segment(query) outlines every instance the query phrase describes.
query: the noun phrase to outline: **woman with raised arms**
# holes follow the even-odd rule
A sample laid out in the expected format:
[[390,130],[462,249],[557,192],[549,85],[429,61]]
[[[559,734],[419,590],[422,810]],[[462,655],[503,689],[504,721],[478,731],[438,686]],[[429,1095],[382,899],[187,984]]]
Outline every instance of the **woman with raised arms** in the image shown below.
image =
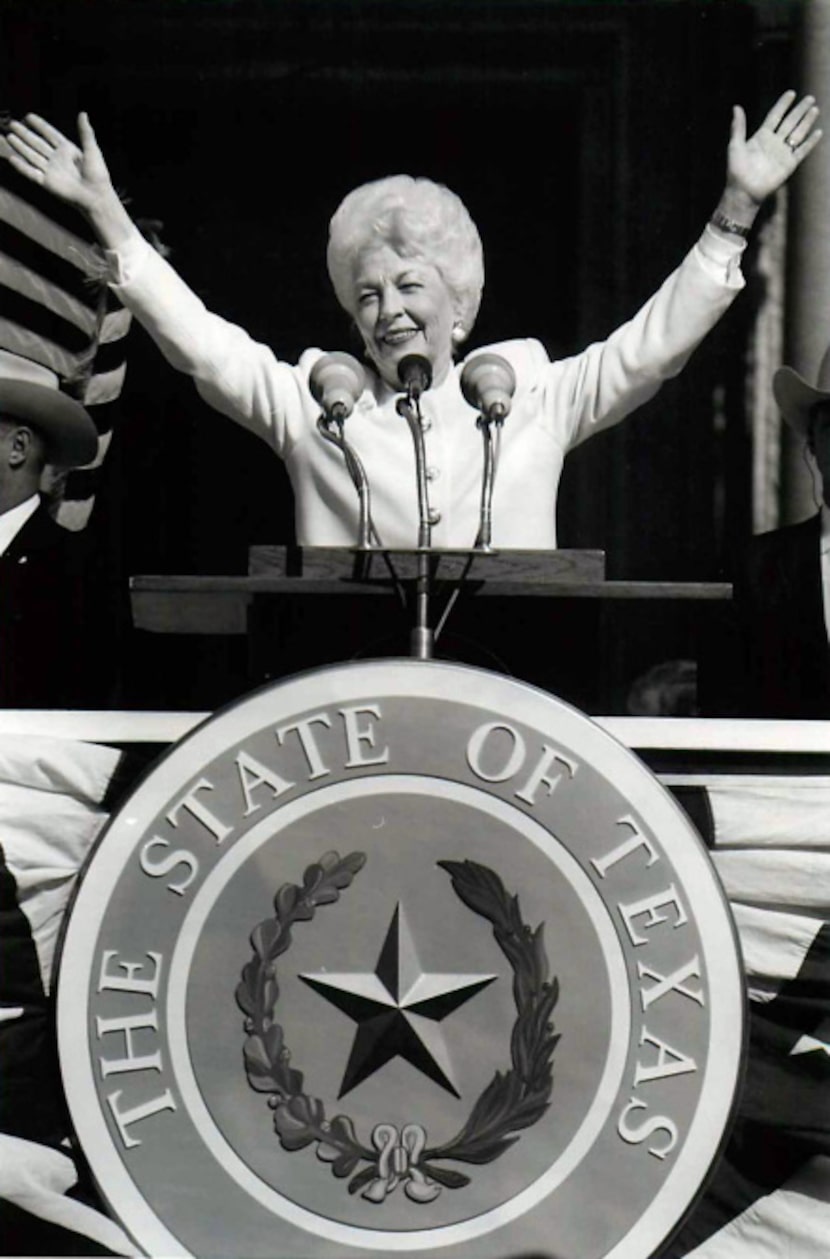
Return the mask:
[[[367,385],[347,423],[347,437],[367,470],[378,534],[386,547],[403,548],[417,545],[418,515],[412,436],[395,409],[399,361],[412,353],[430,359],[433,383],[423,402],[433,546],[472,547],[478,530],[483,455],[474,412],[461,394],[458,352],[474,325],[485,279],[480,236],[463,203],[450,190],[427,179],[399,175],[362,185],[348,194],[331,219],[327,265],[337,298],[360,332],[368,362]],[[535,339],[512,340],[489,347],[511,363],[517,382],[510,420],[498,434],[498,470],[493,501],[493,545],[502,548],[555,548],[557,490],[565,454],[588,437],[618,422],[654,395],[662,382],[678,373],[742,288],[741,254],[760,205],[787,180],[820,140],[815,99],[788,91],[779,98],[755,133],[747,138],[745,112],[735,106],[728,145],[724,191],[712,216],[685,259],[634,317],[602,341],[569,358],[553,361]],[[85,213],[109,259],[113,286],[174,367],[192,376],[202,397],[213,407],[262,436],[285,462],[294,491],[297,541],[306,545],[352,545],[357,538],[358,502],[341,454],[317,432],[318,407],[309,390],[309,373],[323,351],[307,350],[296,365],[284,362],[238,327],[211,313],[135,228],[115,191],[88,117],[79,115],[77,144],[36,114],[12,123],[8,137],[15,169]]]

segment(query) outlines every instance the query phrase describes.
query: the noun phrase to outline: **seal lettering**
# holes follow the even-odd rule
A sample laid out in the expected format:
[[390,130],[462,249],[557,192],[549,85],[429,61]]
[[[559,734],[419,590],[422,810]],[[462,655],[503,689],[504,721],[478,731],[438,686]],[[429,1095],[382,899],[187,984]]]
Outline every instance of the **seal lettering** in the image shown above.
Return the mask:
[[669,1141],[661,1146],[655,1145],[648,1147],[648,1153],[663,1161],[675,1147],[679,1139],[679,1131],[676,1124],[665,1115],[651,1116],[646,1119],[638,1126],[631,1125],[628,1121],[629,1114],[636,1110],[648,1110],[647,1103],[632,1096],[619,1118],[617,1130],[621,1138],[629,1144],[640,1144],[662,1130],[668,1133]]
[[171,873],[178,865],[186,865],[190,873],[181,875],[178,882],[167,883],[168,890],[182,896],[198,874],[199,862],[195,855],[187,849],[175,849],[162,858],[152,861],[149,854],[157,847],[170,848],[169,841],[154,835],[141,849],[139,859],[140,868],[151,878],[159,878]]
[[[502,783],[516,777],[523,768],[527,759],[527,747],[522,734],[511,725],[500,722],[491,722],[478,727],[469,738],[467,748],[467,762],[474,774],[485,781]],[[543,743],[541,753],[523,785],[514,792],[515,796],[531,806],[536,805],[536,793],[543,784],[546,788],[546,796],[550,797],[561,781],[565,770],[569,779],[573,779],[577,771],[577,763],[547,743]],[[505,740],[493,737],[498,731],[506,734],[509,741],[506,759],[500,770],[494,767],[500,757],[499,746]],[[549,772],[556,762],[561,767],[553,776]],[[488,769],[481,763],[487,758]]]
[[644,931],[668,921],[668,915],[657,910],[671,905],[677,914],[671,926],[675,929],[688,923],[688,917],[681,903],[676,887],[672,884],[667,888],[647,896],[638,901],[628,904],[619,903],[618,908],[631,940],[636,947],[648,942],[649,937],[638,932],[633,920],[646,914],[646,921],[641,925]]

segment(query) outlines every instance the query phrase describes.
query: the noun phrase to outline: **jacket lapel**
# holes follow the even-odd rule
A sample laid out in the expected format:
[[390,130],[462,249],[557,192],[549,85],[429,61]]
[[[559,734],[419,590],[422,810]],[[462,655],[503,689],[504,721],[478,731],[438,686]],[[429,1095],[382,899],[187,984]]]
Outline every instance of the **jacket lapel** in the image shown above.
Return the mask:
[[37,509],[13,538],[1,559],[9,563],[19,564],[28,558],[54,546],[61,541],[64,535],[64,530],[54,522],[42,502]]

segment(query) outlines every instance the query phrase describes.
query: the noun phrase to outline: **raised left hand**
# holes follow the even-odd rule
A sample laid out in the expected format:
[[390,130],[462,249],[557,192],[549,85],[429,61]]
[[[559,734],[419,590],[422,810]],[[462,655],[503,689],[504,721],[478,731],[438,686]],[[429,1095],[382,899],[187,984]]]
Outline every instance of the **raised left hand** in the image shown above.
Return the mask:
[[758,205],[782,186],[821,139],[822,131],[814,126],[819,114],[814,96],[808,95],[797,101],[795,92],[789,89],[775,103],[756,132],[747,139],[745,111],[739,106],[734,107],[731,131],[727,154],[727,187],[743,193]]

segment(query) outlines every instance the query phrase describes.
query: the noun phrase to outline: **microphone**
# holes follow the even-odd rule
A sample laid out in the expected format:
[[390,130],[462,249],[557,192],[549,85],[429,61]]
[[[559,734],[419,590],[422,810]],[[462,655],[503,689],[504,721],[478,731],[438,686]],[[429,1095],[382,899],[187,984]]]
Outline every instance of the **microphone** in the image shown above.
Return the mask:
[[350,416],[356,403],[366,386],[366,376],[362,365],[350,354],[343,352],[332,352],[319,358],[311,369],[309,380],[310,392],[328,419],[342,422]]
[[398,365],[398,378],[405,391],[410,402],[417,402],[423,392],[430,388],[432,381],[432,365],[426,357],[415,354],[403,356]]
[[514,370],[506,359],[496,354],[486,352],[472,356],[461,371],[460,386],[465,400],[489,422],[501,423],[510,412],[516,381]]

